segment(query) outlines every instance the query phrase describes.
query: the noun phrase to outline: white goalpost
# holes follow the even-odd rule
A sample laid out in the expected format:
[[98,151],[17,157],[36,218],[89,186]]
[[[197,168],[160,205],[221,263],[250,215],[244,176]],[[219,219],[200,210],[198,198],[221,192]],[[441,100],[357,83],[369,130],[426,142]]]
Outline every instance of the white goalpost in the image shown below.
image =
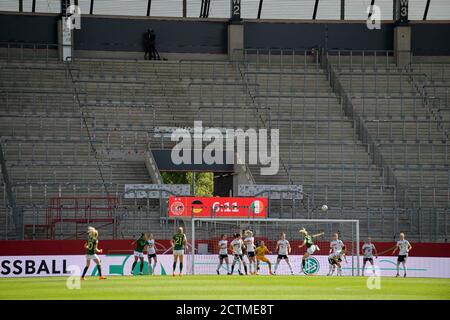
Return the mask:
[[[337,233],[346,246],[346,255],[342,265],[344,275],[360,276],[360,249],[359,220],[331,219],[263,219],[241,218],[192,218],[191,223],[191,242],[192,248],[189,256],[190,262],[191,274],[216,274],[219,260],[219,249],[218,244],[222,235],[226,235],[229,247],[235,233],[241,233],[245,230],[252,230],[256,244],[263,242],[272,253],[265,255],[274,266],[277,259],[276,245],[281,233],[285,233],[287,239],[290,243],[292,250],[289,255],[289,259],[295,274],[299,275],[302,268],[302,257],[306,251],[306,246],[299,248],[305,238],[299,233],[299,229],[305,228],[310,235],[324,234],[313,239],[315,244],[320,248],[306,260],[305,265],[308,269],[308,273],[312,275],[326,275],[329,268],[328,257],[333,233]],[[278,274],[289,274],[285,261],[280,261]],[[268,274],[267,264],[262,262],[260,268],[262,274]],[[228,272],[225,263],[219,269],[222,274]],[[233,255],[228,249],[228,258],[230,266],[233,260]],[[244,256],[244,262],[248,262],[248,258]]]

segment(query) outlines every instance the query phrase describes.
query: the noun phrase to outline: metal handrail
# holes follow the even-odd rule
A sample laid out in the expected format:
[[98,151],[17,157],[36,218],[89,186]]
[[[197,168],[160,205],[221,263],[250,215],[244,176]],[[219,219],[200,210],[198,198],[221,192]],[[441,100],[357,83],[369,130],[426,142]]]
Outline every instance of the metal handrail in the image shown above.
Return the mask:
[[[233,66],[231,62],[227,61],[214,60],[190,59],[180,59],[178,62],[178,74],[179,80],[183,80],[182,73],[182,65],[189,64],[191,72],[189,72],[190,79],[192,79],[192,66],[198,64],[202,65],[206,64],[215,66],[216,65],[223,65],[224,74],[225,74],[225,70],[227,66],[229,66],[227,67]],[[215,79],[215,68],[213,68],[213,77],[211,78]]]
[[[385,63],[381,64],[391,68],[392,66],[389,61],[391,56],[392,57],[395,55],[393,50],[345,50],[338,49],[340,50],[335,50],[331,49],[326,51],[326,56],[328,61],[329,56],[337,56],[338,58],[337,69],[342,65],[348,65],[352,68],[354,64],[358,65],[360,64],[365,65],[365,57],[374,57],[374,61],[373,65],[380,66],[377,62],[377,56],[384,60]],[[354,57],[362,57],[362,63],[354,63]],[[341,63],[341,59],[348,56],[349,64]]]
[[[0,42],[0,54],[1,52],[1,48],[6,48],[7,53],[6,56],[7,60],[10,60],[12,58],[20,58],[22,61],[25,57],[24,50],[33,49],[33,56],[30,58],[38,60],[43,58],[37,56],[37,50],[45,50],[45,61],[49,60],[49,50],[55,50],[55,51],[59,48],[58,44],[35,43],[21,42]],[[17,57],[11,54],[12,49],[19,49],[19,56]],[[26,58],[29,59],[28,55]]]
[[328,51],[322,56],[322,66],[327,71],[330,84],[333,89],[340,98],[344,112],[353,119],[355,132],[363,143],[370,145],[369,153],[372,157],[373,162],[378,165],[383,169],[383,175],[386,183],[395,186],[397,200],[402,208],[408,205],[407,204],[403,187],[394,174],[393,170],[384,160],[380,150],[372,138],[361,116],[360,117],[352,103],[351,99],[343,87],[334,69],[328,59]]
[[[272,122],[270,116],[268,124],[262,116],[259,111],[261,108],[261,103],[256,101],[256,98],[250,89],[249,84],[248,86],[249,81],[248,77],[244,74],[241,68],[241,63],[234,61],[237,70],[241,78],[245,84],[245,90],[251,100],[251,102],[255,109],[258,116],[257,117],[261,122],[264,127],[268,130],[271,130]],[[289,171],[283,159],[280,159],[280,163],[288,178],[289,184],[293,184]],[[243,67],[248,70],[248,64],[245,60]]]

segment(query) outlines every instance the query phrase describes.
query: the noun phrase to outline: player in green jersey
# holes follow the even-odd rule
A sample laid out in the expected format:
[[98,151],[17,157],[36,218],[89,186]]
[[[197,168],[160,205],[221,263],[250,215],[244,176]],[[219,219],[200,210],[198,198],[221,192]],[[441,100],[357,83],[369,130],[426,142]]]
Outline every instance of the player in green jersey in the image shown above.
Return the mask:
[[144,249],[146,248],[147,244],[147,236],[143,233],[142,233],[139,239],[135,240],[131,245],[135,245],[134,254],[134,261],[131,270],[131,274],[133,274],[133,272],[138,260],[139,259],[141,263],[140,266],[140,275],[144,274],[143,273],[144,261]]
[[81,280],[86,280],[85,276],[87,272],[90,265],[91,260],[95,260],[93,261],[97,264],[99,275],[99,280],[103,280],[107,278],[102,276],[101,266],[99,256],[98,258],[97,253],[102,253],[102,250],[97,248],[98,244],[98,232],[95,228],[91,227],[88,227],[88,237],[87,241],[84,246],[86,250],[86,265],[83,271],[82,275]]
[[173,250],[174,259],[173,266],[173,274],[171,275],[175,276],[175,272],[178,259],[179,259],[180,265],[179,263],[179,268],[180,272],[179,275],[182,276],[183,263],[184,253],[184,249],[187,242],[186,237],[185,235],[182,227],[179,227],[176,234],[172,237],[171,243]]
[[323,232],[313,235],[309,235],[305,228],[299,229],[299,233],[303,234],[304,238],[304,240],[303,244],[298,247],[301,248],[306,245],[307,249],[305,253],[302,258],[302,269],[303,273],[305,273],[304,268],[306,263],[306,259],[316,251],[320,251],[320,250],[319,246],[314,244],[313,239],[317,237],[321,236],[325,233]]

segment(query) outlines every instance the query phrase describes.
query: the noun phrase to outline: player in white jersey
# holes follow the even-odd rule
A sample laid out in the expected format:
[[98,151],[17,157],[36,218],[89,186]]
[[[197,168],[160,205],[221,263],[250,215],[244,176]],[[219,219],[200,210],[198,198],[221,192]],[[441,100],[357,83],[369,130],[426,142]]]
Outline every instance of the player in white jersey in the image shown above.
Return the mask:
[[278,254],[273,274],[275,275],[279,265],[280,261],[283,259],[285,260],[289,268],[292,275],[293,275],[293,270],[289,260],[288,254],[289,255],[291,251],[291,247],[289,242],[290,241],[286,240],[286,236],[285,233],[280,233],[280,238],[277,243],[275,250]]
[[371,242],[372,238],[368,237],[367,242],[364,243],[362,247],[363,258],[362,275],[363,277],[364,275],[365,268],[367,261],[368,263],[369,261],[372,266],[373,274],[375,274],[375,271],[373,258],[373,254],[375,254],[376,259],[377,257],[377,251],[375,245]]
[[[147,243],[147,254],[148,258],[149,274],[156,275],[155,270],[157,263],[157,257],[155,245],[155,242],[153,234],[150,234],[146,237],[148,238]],[[153,266],[151,263],[153,259]]]
[[236,235],[235,233],[234,239],[230,244],[230,248],[232,251],[234,258],[231,269],[231,276],[234,272],[234,268],[236,264],[237,262],[238,264],[238,271],[239,275],[244,275],[241,271],[241,264],[243,264],[243,250],[245,247],[244,243],[242,240],[241,236],[238,232]]
[[412,248],[411,244],[405,239],[405,237],[404,233],[400,233],[400,236],[399,234],[400,239],[397,243],[395,248],[392,254],[396,254],[395,253],[398,249],[399,251],[397,262],[397,272],[396,277],[400,277],[399,276],[400,263],[402,263],[404,271],[404,277],[406,277],[406,262],[409,252]]
[[246,230],[244,234],[245,235],[244,242],[246,249],[247,255],[249,262],[249,273],[251,274],[255,274],[256,272],[256,266],[255,247],[253,233],[252,231],[248,230]]
[[333,254],[331,258],[330,257],[328,259],[331,269],[327,276],[332,276],[336,268],[337,265],[338,269],[337,274],[339,276],[342,276],[342,266],[341,268],[342,258],[344,258],[345,263],[347,263],[346,254],[345,256],[346,250],[344,249],[339,252],[340,253],[334,254]]
[[225,234],[221,234],[221,239],[218,244],[219,254],[219,263],[216,270],[218,275],[220,275],[220,268],[225,260],[227,272],[228,276],[230,274],[229,269],[228,249],[228,244],[227,237]]
[[342,260],[341,258],[343,254],[343,250],[345,250],[345,244],[339,238],[338,234],[334,233],[332,237],[332,241],[330,243],[330,249],[328,258],[329,264],[329,271],[328,275],[332,275],[334,272],[336,266],[338,266],[337,274],[342,276],[342,271],[341,264],[340,264]]

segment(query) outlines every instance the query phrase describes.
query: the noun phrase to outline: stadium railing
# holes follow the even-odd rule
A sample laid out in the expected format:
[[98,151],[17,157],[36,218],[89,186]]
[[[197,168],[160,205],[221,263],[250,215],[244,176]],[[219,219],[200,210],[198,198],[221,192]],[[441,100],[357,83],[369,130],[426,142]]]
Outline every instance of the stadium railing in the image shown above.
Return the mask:
[[202,79],[206,78],[210,80],[214,80],[218,79],[221,80],[225,79],[229,76],[234,76],[236,72],[236,66],[232,62],[228,61],[203,60],[197,59],[180,59],[178,62],[178,76],[179,80],[186,79],[190,80],[197,79]]
[[393,66],[394,50],[326,50],[326,58],[330,61],[336,62],[338,68],[343,67],[350,67],[351,70],[355,64],[359,68],[367,66],[375,67],[379,67],[392,68]]
[[22,43],[10,42],[0,42],[0,58],[8,60],[11,59],[29,60],[27,59],[36,60],[43,60],[47,61],[51,59],[58,58],[59,54],[58,49],[59,48],[58,44],[32,43],[20,42]]
[[239,63],[244,63],[247,68],[247,73],[249,66],[254,67],[257,69],[265,67],[285,69],[289,72],[289,67],[294,67],[298,68],[302,66],[305,68],[320,70],[320,59],[319,48],[300,49],[282,48],[249,48],[245,49],[234,49],[232,56],[232,61]]
[[[384,185],[378,187],[379,197],[375,198],[364,197],[365,206],[356,206],[340,204],[340,198],[342,202],[350,200],[354,202],[358,198],[350,195],[363,192],[375,194],[376,186],[349,186],[326,184],[324,185],[313,185],[307,190],[310,200],[310,214],[302,216],[306,218],[313,218],[354,217],[358,211],[361,215],[361,223],[369,228],[380,228],[380,236],[384,237],[396,234],[390,229],[395,225],[396,231],[405,231],[406,224],[402,230],[398,227],[400,218],[410,220],[408,230],[416,232],[416,237],[423,241],[437,239],[442,242],[448,235],[448,227],[450,211],[450,188],[428,186],[406,187],[403,192],[419,195],[417,201],[422,206],[405,208],[395,207],[383,203],[383,191],[396,187]],[[44,224],[45,211],[47,207],[47,201],[52,195],[71,196],[97,196],[102,194],[102,184],[97,183],[16,183],[14,189],[21,199],[28,199],[28,204],[23,205],[26,211],[26,224],[33,230],[37,229]],[[162,205],[143,199],[135,199],[124,203],[120,203],[118,209],[118,215],[125,224],[117,231],[126,234],[137,231],[141,225],[155,230],[154,222],[161,226],[160,232],[170,232],[170,226],[168,225],[167,208]],[[319,195],[324,193],[332,197],[339,196],[329,203],[330,210],[324,213],[317,211]],[[10,213],[0,231],[2,239],[7,239],[8,235],[5,231],[11,229],[13,222]],[[109,189],[122,200],[124,193],[120,184],[112,184]],[[298,215],[287,214],[293,209],[287,202],[282,205],[285,211],[284,217],[298,217]],[[435,206],[427,207],[430,197],[434,199]],[[28,234],[38,236],[39,231],[31,232]],[[128,230],[130,224],[137,228]],[[4,197],[4,188],[1,188],[2,197]],[[8,206],[4,210],[9,211]]]
[[[363,119],[357,111],[352,102],[352,100],[347,92],[344,88],[338,75],[334,68],[332,62],[328,60],[329,56],[327,51],[326,53],[322,55],[322,66],[327,72],[330,85],[336,94],[341,100],[342,106],[345,114],[353,120],[355,129],[360,141],[369,145],[369,154],[372,155],[373,162],[383,169],[383,174],[386,184],[395,186],[396,198],[400,207],[408,207],[408,199],[404,197],[404,193],[402,191],[402,187],[396,177],[391,167],[384,161],[383,156],[379,149],[378,144],[373,139]],[[385,51],[387,57],[390,51]],[[351,64],[353,61],[351,58],[350,60]],[[349,57],[353,57],[352,53]]]

